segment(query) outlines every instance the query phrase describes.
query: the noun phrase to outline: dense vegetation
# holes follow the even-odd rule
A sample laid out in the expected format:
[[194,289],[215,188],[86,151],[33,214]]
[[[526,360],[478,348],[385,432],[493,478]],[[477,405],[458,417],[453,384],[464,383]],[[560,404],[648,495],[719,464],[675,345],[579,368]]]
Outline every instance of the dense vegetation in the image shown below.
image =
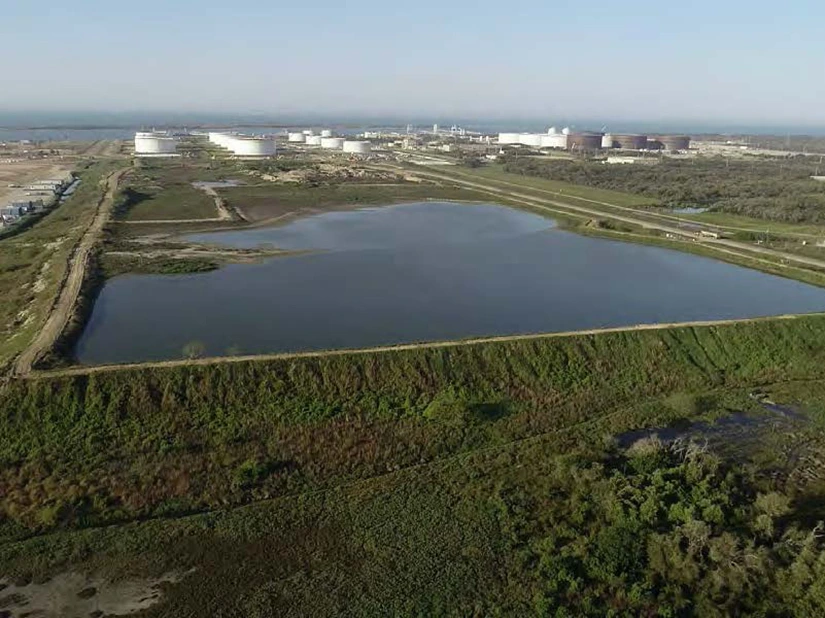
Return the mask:
[[503,166],[507,172],[568,182],[584,186],[628,192],[654,198],[656,205],[667,208],[686,207],[709,208],[716,211],[778,221],[798,223],[825,223],[825,183],[809,178],[816,173],[818,159],[798,156],[786,158],[747,158],[699,157],[687,160],[664,158],[656,165],[608,165],[593,161],[545,160],[521,157],[507,159]]
[[[647,441],[626,450],[609,437],[629,430],[761,409],[747,394],[756,385],[789,399],[821,399],[825,362],[825,318],[819,316],[711,327],[632,332],[385,353],[106,372],[9,383],[0,391],[0,507],[3,513],[0,572],[23,579],[69,568],[100,568],[116,577],[198,567],[150,615],[606,615],[726,615],[734,612],[805,616],[819,611],[825,559],[816,526],[820,491],[817,476],[800,476],[795,470],[821,453],[820,418],[786,436],[796,458],[781,457],[784,432],[759,438],[771,448],[730,458],[694,447],[676,448]],[[145,523],[99,528],[136,519]]]

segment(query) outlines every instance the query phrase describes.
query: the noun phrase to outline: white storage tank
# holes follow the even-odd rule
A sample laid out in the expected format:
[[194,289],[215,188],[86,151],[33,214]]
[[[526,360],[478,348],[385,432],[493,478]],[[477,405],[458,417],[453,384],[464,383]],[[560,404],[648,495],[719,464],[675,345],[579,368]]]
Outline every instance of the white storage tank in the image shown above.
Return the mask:
[[230,148],[237,156],[252,156],[256,157],[265,156],[273,156],[276,152],[276,145],[274,139],[262,137],[254,137],[238,136],[233,139]]
[[288,135],[288,142],[293,143],[303,143],[306,141],[306,137],[304,133],[300,132],[289,132]]
[[526,146],[535,147],[541,147],[542,135],[529,133],[525,133],[520,135],[519,143]]
[[345,140],[343,138],[331,137],[321,137],[321,147],[327,149],[342,149]]
[[552,134],[542,135],[541,142],[541,147],[543,148],[566,149],[568,145],[568,136],[562,134],[556,133]]
[[501,145],[516,144],[520,144],[520,134],[516,133],[499,133],[498,142]]
[[555,126],[553,126],[549,128],[547,132],[550,135],[556,135],[559,133],[558,130]]
[[179,140],[164,133],[150,132],[136,132],[134,139],[135,154],[151,154],[155,155],[162,154],[176,154],[178,141]]
[[569,127],[565,127],[562,131],[562,134],[565,135],[569,135],[571,134],[571,130]]
[[321,146],[322,138],[316,135],[306,135],[305,143],[309,146]]
[[348,140],[343,142],[343,151],[346,153],[358,154],[365,155],[371,153],[371,143],[367,141],[353,140]]
[[326,138],[333,137],[333,133],[332,130],[326,129],[325,129],[320,132],[320,134],[322,138]]
[[606,134],[602,137],[601,146],[604,149],[609,149],[613,148],[613,136],[610,134]]
[[311,129],[307,129],[302,131],[305,136],[310,136],[315,135],[314,131]]

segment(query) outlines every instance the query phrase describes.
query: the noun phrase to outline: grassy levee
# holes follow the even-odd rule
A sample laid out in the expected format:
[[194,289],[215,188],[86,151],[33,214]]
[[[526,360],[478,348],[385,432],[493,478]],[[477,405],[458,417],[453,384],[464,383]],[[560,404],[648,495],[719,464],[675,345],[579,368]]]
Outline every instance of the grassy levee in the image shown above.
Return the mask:
[[[212,508],[316,488],[438,458],[484,445],[502,444],[581,423],[641,401],[674,393],[743,388],[763,384],[825,377],[825,316],[810,316],[709,327],[690,327],[387,352],[165,368],[137,369],[16,381],[4,385],[0,397],[4,429],[0,436],[0,478],[4,490],[3,509],[11,536],[31,534],[59,525],[114,521]],[[257,481],[246,488],[235,476],[251,459]],[[451,423],[460,430],[444,430]]]
[[[141,615],[408,615],[526,615],[556,598],[579,604],[582,592],[548,587],[548,568],[560,578],[554,545],[573,529],[587,530],[559,555],[600,554],[597,546],[616,524],[616,500],[628,494],[615,483],[638,464],[604,450],[604,437],[632,429],[721,415],[753,405],[746,393],[754,387],[783,389],[792,398],[794,383],[825,379],[825,316],[815,316],[708,327],[691,327],[385,353],[124,371],[8,382],[0,393],[0,489],[2,512],[0,574],[26,580],[66,570],[101,570],[111,577],[158,575],[170,569],[197,570],[167,592],[164,603]],[[741,517],[758,492],[772,489],[709,460],[704,482],[681,460],[669,463],[686,484],[677,500],[704,500],[703,506],[665,507],[645,543],[679,532],[691,517],[707,520],[714,536],[735,550],[753,534]],[[694,605],[703,589],[701,582],[663,589],[654,574],[648,588],[625,598],[633,570],[593,589],[596,600],[615,588],[611,603],[662,607],[657,595],[686,595]],[[770,538],[777,543],[804,523],[786,515]],[[777,569],[790,554],[771,545],[758,550]],[[653,477],[633,477],[628,486],[664,487]],[[598,572],[585,565],[579,576],[591,586]],[[598,603],[578,615],[600,615]],[[716,596],[708,607],[730,608]]]
[[53,304],[66,272],[68,261],[76,244],[94,217],[98,201],[104,190],[100,183],[114,168],[114,164],[95,163],[77,173],[84,180],[71,198],[50,212],[30,228],[13,237],[0,240],[0,320],[0,368],[26,347],[42,326]]

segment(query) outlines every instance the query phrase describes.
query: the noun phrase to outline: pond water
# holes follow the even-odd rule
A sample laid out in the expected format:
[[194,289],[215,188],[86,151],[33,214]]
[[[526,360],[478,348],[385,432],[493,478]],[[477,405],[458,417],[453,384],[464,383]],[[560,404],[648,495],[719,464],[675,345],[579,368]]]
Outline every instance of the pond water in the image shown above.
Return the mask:
[[701,207],[682,207],[680,208],[675,208],[671,209],[671,213],[682,214],[701,214],[706,212],[710,209]]
[[372,346],[392,343],[570,330],[649,323],[750,317],[825,310],[825,290],[759,272],[676,251],[580,236],[554,228],[553,221],[527,212],[494,205],[470,205],[432,202],[320,214],[279,227],[196,235],[188,239],[238,247],[273,246],[317,251],[274,258],[258,264],[231,264],[213,272],[185,275],[127,275],[110,280],[101,292],[75,352],[80,363],[98,363],[180,358],[187,343],[201,341],[207,354],[276,352]]

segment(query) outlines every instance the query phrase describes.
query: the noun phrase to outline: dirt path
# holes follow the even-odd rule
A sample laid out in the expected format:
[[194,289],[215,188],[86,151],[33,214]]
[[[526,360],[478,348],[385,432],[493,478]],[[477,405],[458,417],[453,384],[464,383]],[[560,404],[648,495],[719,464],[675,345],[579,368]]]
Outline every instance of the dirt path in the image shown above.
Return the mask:
[[[415,171],[420,176],[449,182],[516,200],[534,207],[552,212],[572,211],[596,218],[607,218],[638,226],[644,229],[661,231],[683,237],[694,237],[690,232],[679,227],[626,215],[621,215],[528,194],[515,192],[495,185],[461,179],[454,175],[448,175],[425,171]],[[773,256],[778,259],[823,269],[825,269],[825,260],[807,257],[731,240],[721,239],[703,238],[700,243],[717,247],[721,246],[747,252]],[[632,209],[594,200],[586,200],[594,203],[608,206],[615,209],[632,211]],[[522,187],[523,190],[534,190],[529,187]],[[487,181],[497,183],[501,181]],[[576,200],[582,199],[575,196]]]
[[107,365],[83,366],[31,373],[33,378],[78,375],[133,369],[162,368],[188,366],[199,366],[241,362],[282,360],[363,354],[388,353],[421,349],[433,349],[458,347],[482,344],[549,339],[637,331],[652,331],[679,328],[707,327],[779,320],[791,320],[814,316],[825,316],[825,313],[812,313],[738,319],[711,320],[674,323],[660,323],[546,333],[483,337],[469,339],[402,344],[361,348],[284,353],[215,357]]
[[74,249],[70,257],[66,276],[60,289],[59,294],[44,325],[27,349],[22,352],[15,364],[15,374],[26,375],[30,373],[35,362],[52,347],[68,323],[78,299],[85,276],[89,255],[99,238],[105,225],[111,214],[119,181],[130,168],[123,168],[112,174],[106,179],[106,190],[99,200],[94,218]]

